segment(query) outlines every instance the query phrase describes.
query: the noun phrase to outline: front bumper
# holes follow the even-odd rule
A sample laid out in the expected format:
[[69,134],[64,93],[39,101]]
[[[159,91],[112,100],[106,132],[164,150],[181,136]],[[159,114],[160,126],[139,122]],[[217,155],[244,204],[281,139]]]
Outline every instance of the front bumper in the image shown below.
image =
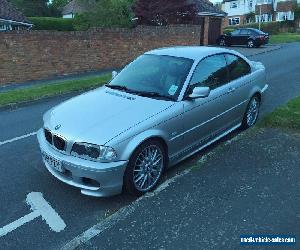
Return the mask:
[[49,172],[58,179],[63,182],[70,185],[81,189],[81,193],[86,195],[100,197],[110,196],[118,194],[122,192],[124,174],[128,161],[122,161],[106,163],[95,162],[64,154],[52,148],[46,140],[42,129],[39,129],[37,136],[41,151],[43,153],[62,163],[62,166],[65,171],[63,173],[58,171],[47,163],[43,158],[44,163]]

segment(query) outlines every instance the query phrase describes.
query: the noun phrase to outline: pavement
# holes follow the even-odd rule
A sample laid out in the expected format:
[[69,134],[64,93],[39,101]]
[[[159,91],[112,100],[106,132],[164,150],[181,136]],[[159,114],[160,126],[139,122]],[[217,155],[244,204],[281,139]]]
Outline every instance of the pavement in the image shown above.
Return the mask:
[[[34,134],[42,125],[42,114],[50,108],[71,97],[73,94],[42,100],[15,108],[0,111],[0,167],[2,171],[0,177],[0,249],[58,249],[64,246],[69,250],[79,242],[86,242],[78,248],[91,248],[126,249],[127,245],[139,249],[155,247],[181,249],[185,241],[191,242],[186,248],[206,248],[215,238],[218,249],[236,249],[240,247],[234,239],[238,239],[241,232],[256,230],[262,233],[275,232],[285,232],[299,235],[298,205],[299,201],[295,190],[299,188],[299,174],[295,165],[299,166],[299,141],[296,135],[273,130],[259,131],[255,130],[244,133],[235,132],[198,154],[179,164],[166,173],[164,177],[165,181],[155,194],[146,196],[137,200],[125,194],[108,198],[94,198],[81,195],[78,189],[65,185],[50,175],[43,166],[36,138]],[[267,79],[270,86],[261,110],[261,117],[291,99],[300,95],[300,43],[282,45],[280,49],[251,56],[251,60],[263,61],[267,69]],[[26,196],[35,192],[41,193],[47,203],[64,222],[66,227],[59,232],[53,231],[41,216],[29,221],[23,225],[19,225],[32,210],[30,203],[26,202]],[[1,236],[1,228],[15,221],[19,222],[18,227],[6,235]],[[198,165],[199,159],[203,166],[189,171],[190,167]],[[226,242],[223,248],[222,239]],[[211,154],[215,150],[220,153]],[[139,239],[140,246],[135,243]],[[247,221],[241,222],[241,217]],[[260,210],[253,209],[258,206]],[[233,230],[235,224],[237,229]]]
[[[270,234],[295,235],[298,240],[300,233],[300,198],[299,194],[300,184],[300,134],[288,133],[274,129],[249,131],[237,137],[218,146],[206,156],[199,157],[195,156],[197,160],[196,167],[154,196],[144,198],[132,206],[130,211],[114,226],[100,233],[89,241],[81,244],[79,249],[216,249],[243,249],[240,245],[240,234]],[[300,241],[296,245],[300,247]]]

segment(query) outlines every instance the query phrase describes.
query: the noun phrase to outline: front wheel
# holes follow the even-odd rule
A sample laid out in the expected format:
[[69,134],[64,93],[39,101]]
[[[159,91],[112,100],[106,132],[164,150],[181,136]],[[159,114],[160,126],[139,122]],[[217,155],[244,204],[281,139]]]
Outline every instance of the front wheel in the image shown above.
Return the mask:
[[254,95],[256,96],[253,96],[248,104],[243,120],[242,125],[243,128],[246,129],[250,127],[254,126],[257,121],[259,113],[260,103],[260,99],[258,95]]
[[134,152],[130,159],[128,166],[125,172],[124,179],[124,185],[126,190],[130,193],[134,195],[139,196],[145,193],[153,190],[157,185],[162,175],[166,162],[166,156],[165,149],[159,141],[155,140],[148,140],[140,145]]

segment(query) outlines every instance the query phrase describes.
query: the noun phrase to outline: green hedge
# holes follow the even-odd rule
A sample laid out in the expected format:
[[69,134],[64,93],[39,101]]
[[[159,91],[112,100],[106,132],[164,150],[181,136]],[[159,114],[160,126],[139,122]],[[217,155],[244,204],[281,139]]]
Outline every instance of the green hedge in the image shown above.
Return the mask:
[[[273,35],[276,34],[283,32],[295,32],[295,28],[294,21],[283,21],[281,22],[271,22],[261,23],[261,30],[265,32]],[[251,24],[239,25],[226,27],[224,30],[224,33],[232,32],[234,30],[238,28],[254,28],[258,29],[259,28],[259,24],[257,23],[249,23]]]
[[66,31],[73,31],[75,30],[74,25],[74,19],[55,18],[53,17],[30,17],[28,18],[31,23],[33,23],[33,29],[36,30],[47,30]]

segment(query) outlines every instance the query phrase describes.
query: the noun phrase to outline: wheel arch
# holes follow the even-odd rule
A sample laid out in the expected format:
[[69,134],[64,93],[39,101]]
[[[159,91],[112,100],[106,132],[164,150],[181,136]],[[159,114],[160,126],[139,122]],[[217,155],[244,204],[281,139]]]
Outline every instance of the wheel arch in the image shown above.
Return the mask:
[[166,156],[167,162],[168,164],[169,158],[169,153],[168,155],[169,146],[167,142],[167,137],[162,131],[156,130],[148,130],[150,131],[145,131],[141,133],[130,139],[125,148],[123,151],[121,158],[124,159],[130,159],[132,155],[138,147],[147,141],[152,140],[156,140],[160,142],[164,148]]

